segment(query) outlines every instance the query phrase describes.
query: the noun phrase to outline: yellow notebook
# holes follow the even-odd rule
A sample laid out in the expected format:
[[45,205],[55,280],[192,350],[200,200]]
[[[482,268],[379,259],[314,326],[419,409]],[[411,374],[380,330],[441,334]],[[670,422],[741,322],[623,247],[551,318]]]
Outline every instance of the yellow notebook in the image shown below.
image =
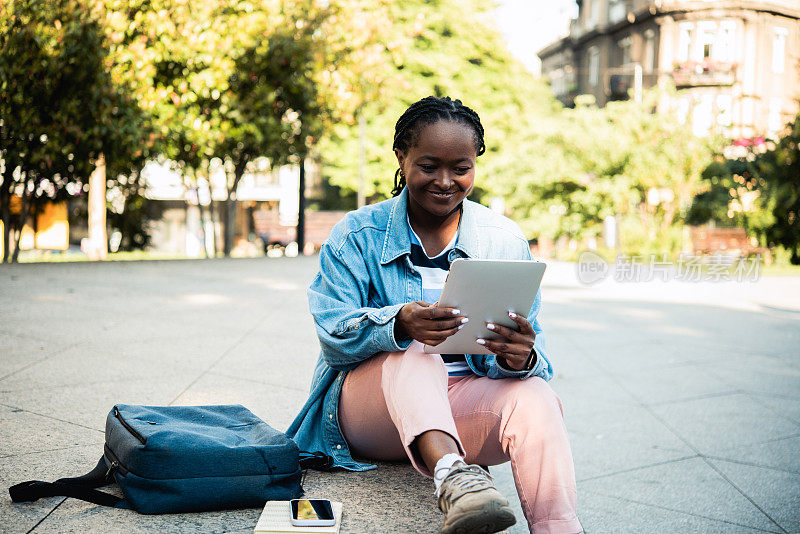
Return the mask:
[[289,501],[267,501],[254,530],[254,534],[338,534],[340,530],[343,506],[341,502],[331,502],[336,522],[334,526],[316,526],[312,527],[304,526],[295,526],[291,524],[291,509]]

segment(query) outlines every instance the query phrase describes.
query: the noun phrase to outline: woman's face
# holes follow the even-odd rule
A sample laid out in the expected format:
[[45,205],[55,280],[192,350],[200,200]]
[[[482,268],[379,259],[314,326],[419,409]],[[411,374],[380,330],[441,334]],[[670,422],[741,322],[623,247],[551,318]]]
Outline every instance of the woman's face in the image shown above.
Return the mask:
[[395,149],[400,168],[405,175],[409,198],[409,211],[413,214],[420,209],[430,215],[445,217],[457,209],[470,192],[474,183],[476,159],[477,155],[472,127],[462,123],[445,120],[441,120],[432,124],[423,126],[415,146],[410,147],[405,154]]

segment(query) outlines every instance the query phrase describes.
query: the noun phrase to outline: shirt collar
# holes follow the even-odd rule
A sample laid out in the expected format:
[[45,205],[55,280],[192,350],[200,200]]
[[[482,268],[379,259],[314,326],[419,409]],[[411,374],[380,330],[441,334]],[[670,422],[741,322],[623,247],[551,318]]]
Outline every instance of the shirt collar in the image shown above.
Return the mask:
[[[408,195],[407,188],[403,188],[393,205],[388,218],[384,241],[381,256],[381,264],[385,265],[405,254],[410,254],[410,237],[406,220],[408,201]],[[479,241],[476,209],[477,211],[478,205],[471,201],[464,199],[463,207],[458,235],[454,248],[461,250],[467,257],[473,258],[478,256],[479,250]]]

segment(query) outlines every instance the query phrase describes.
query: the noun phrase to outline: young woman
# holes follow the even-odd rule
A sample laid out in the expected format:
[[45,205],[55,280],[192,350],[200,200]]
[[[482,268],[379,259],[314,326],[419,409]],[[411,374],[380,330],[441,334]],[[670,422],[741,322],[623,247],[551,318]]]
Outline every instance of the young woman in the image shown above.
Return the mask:
[[315,370],[310,398],[287,432],[305,451],[320,451],[332,457],[335,466],[357,471],[376,467],[353,459],[395,460],[408,458],[420,473],[433,478],[440,509],[447,515],[441,532],[497,532],[516,522],[510,507],[480,465],[496,465],[510,460],[517,489],[531,533],[574,533],[582,531],[576,515],[576,487],[572,457],[559,399],[546,382],[554,375],[545,351],[544,334],[537,318],[540,307],[539,294],[527,316],[509,312],[519,331],[488,323],[487,327],[500,335],[495,341],[477,340],[493,351],[492,355],[425,354],[423,344],[438,345],[470,319],[454,309],[436,306],[450,263],[457,258],[531,259],[528,243],[515,223],[466,198],[474,185],[477,157],[484,153],[484,131],[477,114],[456,99],[428,97],[410,106],[397,122],[393,147],[398,161],[393,198],[349,213],[332,231],[320,252],[320,270],[307,292],[322,350]]

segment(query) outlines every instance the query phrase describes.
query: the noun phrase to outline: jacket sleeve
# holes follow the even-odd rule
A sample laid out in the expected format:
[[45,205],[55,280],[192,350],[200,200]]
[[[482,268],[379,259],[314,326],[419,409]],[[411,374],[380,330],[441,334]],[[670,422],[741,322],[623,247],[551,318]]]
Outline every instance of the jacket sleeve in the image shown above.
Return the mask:
[[339,246],[329,239],[321,248],[319,272],[310,285],[308,292],[310,310],[315,322],[324,360],[331,367],[337,370],[350,370],[378,352],[406,350],[411,343],[412,339],[396,340],[394,334],[395,317],[405,303],[381,307],[368,307],[370,277],[363,255],[351,239],[346,237]]
[[545,339],[545,335],[539,320],[538,316],[541,306],[541,291],[539,289],[529,312],[527,318],[531,323],[536,336],[534,342],[534,349],[536,353],[536,362],[533,368],[529,371],[523,370],[519,371],[510,369],[504,367],[494,358],[492,358],[487,375],[491,378],[504,378],[509,377],[528,378],[534,376],[539,376],[548,382],[553,376],[553,369],[547,354]]
[[[547,381],[551,380],[554,374],[546,349],[545,336],[542,326],[538,318],[541,307],[541,289],[539,289],[532,304],[531,308],[527,315],[527,318],[536,334],[533,347],[536,353],[536,362],[532,369],[528,371],[524,370],[514,370],[504,367],[494,358],[489,359],[489,366],[487,372],[487,376],[491,378],[500,378],[515,377],[524,379],[534,376],[538,376]],[[523,259],[534,260],[526,239],[525,244],[522,254]]]

